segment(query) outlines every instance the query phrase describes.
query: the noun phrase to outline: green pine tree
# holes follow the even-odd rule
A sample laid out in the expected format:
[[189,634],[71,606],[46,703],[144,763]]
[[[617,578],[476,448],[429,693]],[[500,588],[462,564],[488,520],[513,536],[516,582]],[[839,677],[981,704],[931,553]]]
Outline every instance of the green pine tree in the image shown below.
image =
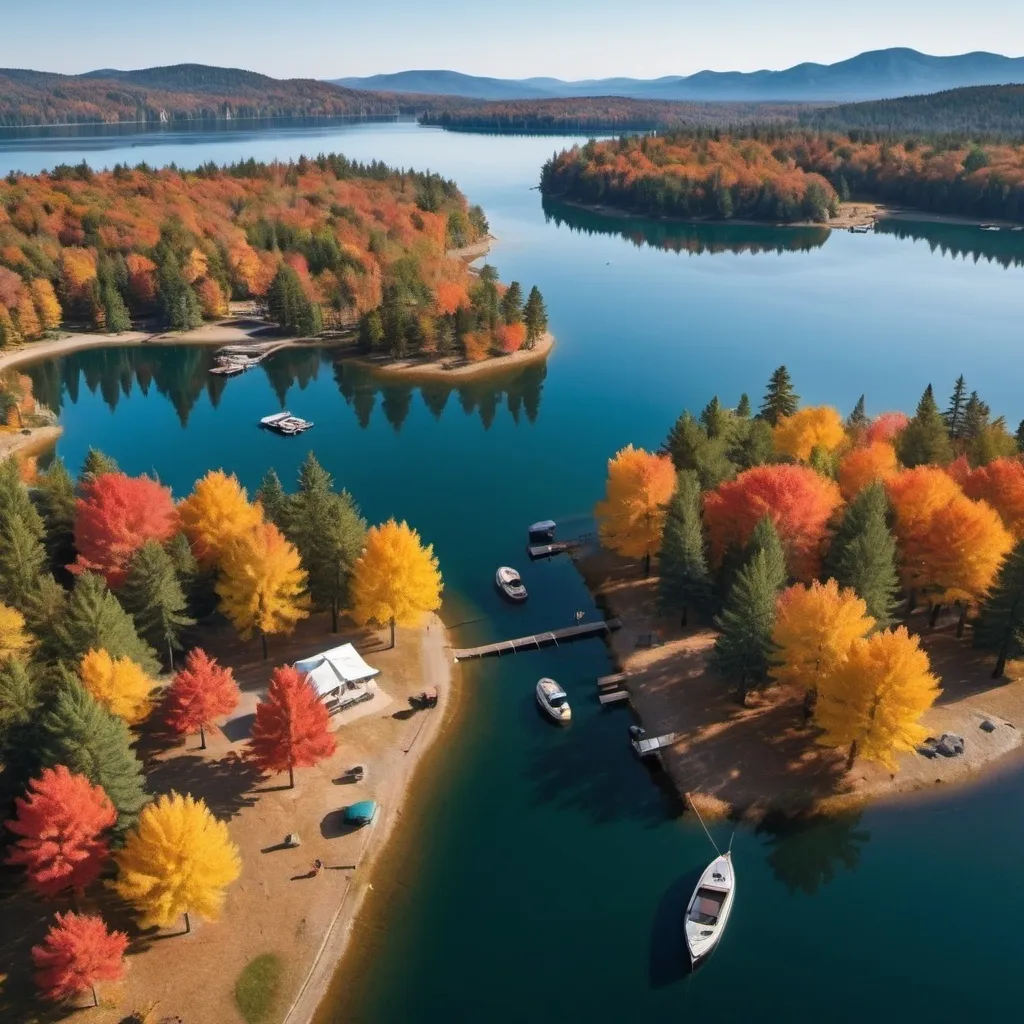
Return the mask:
[[773,372],[769,381],[759,414],[761,418],[765,420],[774,427],[781,418],[792,415],[798,409],[799,397],[795,392],[787,369],[783,364]]
[[931,384],[929,383],[919,402],[915,415],[897,438],[896,448],[900,461],[909,468],[925,464],[946,465],[952,458],[952,449],[944,420],[936,405]]
[[848,417],[845,425],[848,431],[856,431],[867,425],[867,419],[865,409],[865,395],[862,394],[858,400],[854,408]]
[[966,441],[970,442],[980,437],[989,425],[990,408],[985,402],[981,401],[976,391],[970,394],[964,409],[963,423],[960,436]]
[[966,394],[966,382],[962,373],[956,380],[948,409],[944,415],[944,419],[950,438],[959,439],[962,435],[964,419]]
[[98,449],[90,447],[77,480],[77,485],[80,489],[100,475],[119,472],[119,466],[115,460]]
[[151,647],[139,637],[132,619],[107,587],[102,577],[91,573],[83,573],[77,579],[62,617],[54,624],[52,637],[48,639],[54,660],[72,671],[76,670],[81,659],[90,649],[104,649],[114,658],[127,656],[142,666],[148,673],[155,674],[159,671],[159,664]]
[[58,457],[44,473],[39,474],[34,495],[36,506],[42,517],[45,529],[44,542],[49,555],[51,568],[57,571],[74,561],[75,555],[73,531],[74,527],[76,495],[74,482],[67,470],[64,460]]
[[748,419],[751,415],[751,405],[749,397],[746,393],[742,393],[738,404],[735,411],[736,416],[742,419]]
[[68,593],[50,574],[44,572],[39,578],[35,591],[23,613],[25,617],[25,624],[39,641],[37,660],[44,662],[53,661],[53,645],[54,629],[63,616],[68,602]]
[[187,599],[178,578],[172,557],[156,541],[147,541],[132,557],[126,579],[118,595],[123,606],[133,618],[139,636],[158,651],[166,652],[170,669],[174,669],[174,652],[182,650],[181,632],[196,622],[187,613]]
[[812,448],[807,465],[821,475],[835,480],[836,472],[836,464],[834,455],[823,446],[817,445]]
[[101,291],[101,300],[105,315],[105,329],[107,333],[113,334],[131,330],[132,325],[129,312],[120,293],[113,284],[106,284]]
[[18,464],[13,458],[0,459],[0,531],[9,526],[16,520],[22,521],[31,535],[40,541],[45,533],[43,521],[32,501],[25,486],[21,480]]
[[705,429],[708,438],[712,440],[729,434],[733,416],[722,405],[717,396],[714,396],[701,413],[700,420]]
[[772,576],[780,575],[784,582],[787,578],[786,554],[777,530],[771,518],[766,515],[759,520],[751,534],[743,553],[744,564],[749,564],[756,555],[763,552],[767,556],[768,567]]
[[1024,452],[1024,419],[1019,424],[1014,436],[1019,450],[1019,451]]
[[724,610],[715,622],[721,632],[715,643],[712,663],[723,676],[736,682],[738,700],[743,704],[750,685],[758,685],[766,680],[773,647],[771,637],[775,620],[775,608],[778,595],[785,583],[785,575],[768,550],[759,550],[739,572],[728,596]]
[[131,735],[123,720],[109,713],[76,681],[67,680],[59,686],[51,708],[44,715],[41,722],[43,737],[39,754],[42,767],[65,765],[74,773],[85,775],[93,784],[102,787],[118,812],[116,832],[122,834],[131,827],[149,798],[145,791],[145,779],[141,765],[131,748]]
[[1003,675],[1007,658],[1018,657],[1024,650],[1024,541],[1019,541],[1001,567],[992,586],[980,608],[978,617],[974,625],[973,640],[976,647],[994,652],[997,658],[992,678],[997,679]]
[[523,303],[523,294],[519,282],[513,280],[501,299],[501,313],[506,324],[516,324],[522,322],[524,314]]
[[186,331],[199,327],[202,323],[202,314],[200,304],[193,290],[181,274],[180,266],[172,250],[168,247],[163,247],[158,254],[158,297],[165,326],[171,330]]
[[726,451],[727,457],[740,471],[771,462],[775,457],[775,448],[772,427],[764,419],[740,420]]
[[283,488],[280,480],[274,468],[269,468],[265,474],[256,493],[256,498],[260,503],[263,509],[264,517],[278,527],[282,532],[286,532],[286,528],[289,500]]
[[889,503],[883,485],[877,480],[862,490],[847,507],[834,533],[825,561],[825,574],[836,579],[840,586],[853,589],[866,603],[868,614],[875,618],[878,628],[886,628],[894,622],[897,596],[899,590],[896,541],[888,526]]
[[664,611],[680,614],[682,626],[687,626],[689,607],[701,608],[706,606],[710,593],[710,583],[701,524],[701,494],[698,475],[692,471],[683,471],[678,476],[677,490],[668,504],[660,554],[659,603]]
[[527,300],[524,313],[524,320],[526,327],[526,341],[524,346],[532,350],[548,329],[548,316],[543,298],[538,288],[533,285]]
[[[27,609],[39,587],[39,581],[47,564],[46,550],[36,531],[19,515],[0,526],[0,600],[23,612]],[[34,519],[41,525],[41,521],[33,508]]]
[[25,662],[17,658],[9,658],[0,662],[0,761],[6,765],[10,764],[10,753],[18,746],[17,735],[33,722],[41,703],[41,697],[37,681]]
[[365,544],[366,525],[354,501],[346,491],[336,494],[333,489],[333,480],[310,452],[300,472],[298,490],[290,499],[288,514],[288,537],[295,545],[308,575],[308,589],[314,605],[318,610],[330,610],[332,618],[332,630],[337,633],[339,612],[347,602],[351,571]]
[[376,309],[362,315],[359,322],[358,345],[360,351],[367,354],[383,349],[385,337],[383,325],[380,312]]

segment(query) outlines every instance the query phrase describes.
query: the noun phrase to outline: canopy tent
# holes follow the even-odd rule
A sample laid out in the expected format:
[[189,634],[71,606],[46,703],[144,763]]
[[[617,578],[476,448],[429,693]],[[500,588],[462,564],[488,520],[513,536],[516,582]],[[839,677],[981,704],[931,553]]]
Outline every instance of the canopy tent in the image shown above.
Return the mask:
[[356,688],[358,683],[365,683],[379,674],[379,670],[368,665],[351,644],[345,644],[295,663],[294,667],[300,671],[306,673],[310,682],[321,697],[343,688]]

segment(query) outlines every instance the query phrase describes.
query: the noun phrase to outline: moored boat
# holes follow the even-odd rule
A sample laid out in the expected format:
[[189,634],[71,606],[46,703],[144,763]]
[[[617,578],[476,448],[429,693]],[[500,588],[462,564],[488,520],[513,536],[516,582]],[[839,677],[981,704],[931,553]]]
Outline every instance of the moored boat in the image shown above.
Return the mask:
[[526,601],[528,595],[519,573],[513,568],[506,566],[498,567],[495,577],[496,587],[509,599],[516,602]]
[[548,544],[553,543],[557,525],[553,520],[544,520],[532,524],[529,528],[529,545]]
[[343,813],[344,823],[361,828],[373,822],[378,812],[378,804],[372,800],[363,800],[346,807]]
[[538,703],[548,716],[559,723],[568,723],[571,719],[571,710],[566,693],[553,679],[543,678],[538,681],[536,688],[536,695]]
[[295,416],[286,411],[261,418],[260,426],[286,436],[292,436],[303,432],[313,427],[314,423]]
[[735,893],[735,877],[730,850],[714,859],[701,875],[687,909],[685,925],[685,936],[691,964],[695,965],[709,955],[720,940],[728,921]]

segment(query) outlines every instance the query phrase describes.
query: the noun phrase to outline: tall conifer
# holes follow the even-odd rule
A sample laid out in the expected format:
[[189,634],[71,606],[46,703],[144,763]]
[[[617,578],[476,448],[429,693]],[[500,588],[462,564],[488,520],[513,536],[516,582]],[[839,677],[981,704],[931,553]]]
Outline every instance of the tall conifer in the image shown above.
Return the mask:
[[1019,656],[1024,649],[1024,541],[1019,541],[1004,562],[989,592],[979,610],[979,615],[974,627],[974,646],[995,652],[997,659],[992,678],[1002,677],[1007,658]]
[[945,421],[936,404],[930,383],[919,401],[915,415],[900,434],[896,442],[897,453],[904,466],[911,468],[925,464],[944,465],[950,461],[953,454]]
[[792,415],[798,409],[799,397],[794,391],[790,376],[786,367],[782,365],[773,372],[769,381],[759,414],[764,419],[773,426],[777,424],[780,418]]
[[684,471],[678,475],[677,489],[668,506],[660,555],[659,603],[664,610],[680,614],[683,627],[687,625],[689,607],[703,607],[708,600],[710,588],[700,517],[701,492],[697,475],[692,471]]
[[121,603],[133,618],[139,636],[156,650],[167,655],[169,667],[173,668],[175,651],[182,651],[181,633],[187,627],[195,624],[195,620],[187,615],[187,601],[170,555],[156,541],[148,541],[135,554],[130,562],[127,577],[119,593]]
[[962,373],[956,380],[948,409],[944,415],[947,430],[951,438],[956,439],[962,437],[966,397],[966,382]]

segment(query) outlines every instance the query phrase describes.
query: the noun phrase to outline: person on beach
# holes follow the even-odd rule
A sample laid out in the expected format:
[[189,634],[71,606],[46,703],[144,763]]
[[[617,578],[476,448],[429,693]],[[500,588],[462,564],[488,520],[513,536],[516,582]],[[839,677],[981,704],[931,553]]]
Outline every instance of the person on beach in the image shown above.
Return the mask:
[[317,858],[313,864],[312,872],[312,876],[315,877],[319,875],[323,867],[323,863],[321,859]]

